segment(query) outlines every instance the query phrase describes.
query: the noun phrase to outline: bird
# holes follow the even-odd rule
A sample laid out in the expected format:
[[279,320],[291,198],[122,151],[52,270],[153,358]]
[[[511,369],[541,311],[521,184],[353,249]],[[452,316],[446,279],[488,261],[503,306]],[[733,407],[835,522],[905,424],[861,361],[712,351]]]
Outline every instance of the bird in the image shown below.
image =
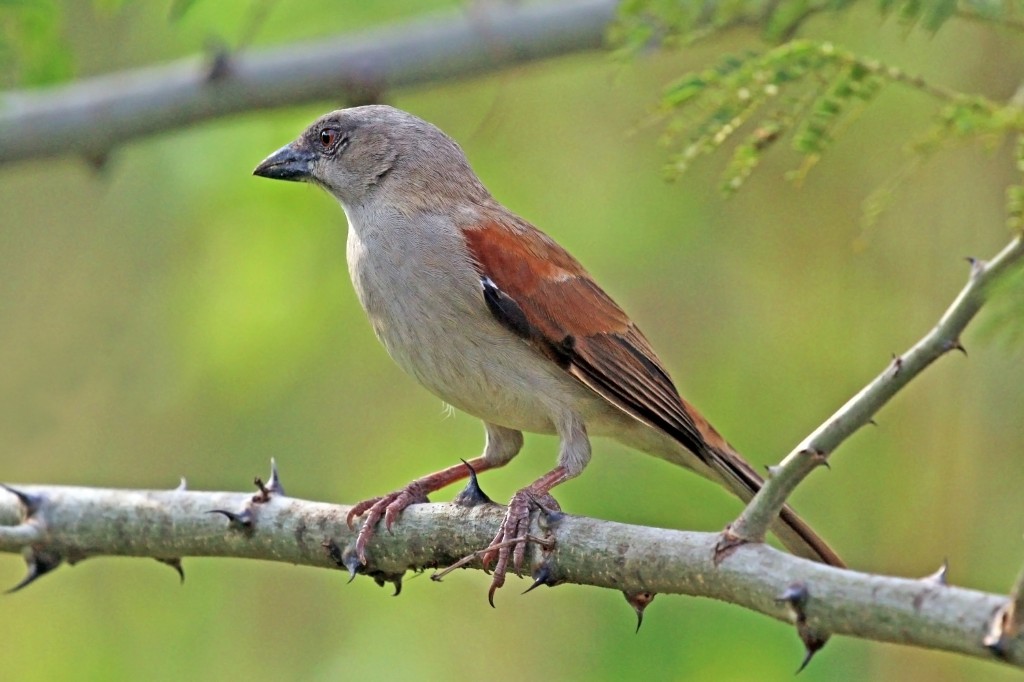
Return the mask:
[[[677,390],[673,380],[638,326],[568,251],[543,232],[499,203],[476,175],[459,144],[433,124],[398,108],[377,104],[335,110],[318,118],[293,141],[272,153],[255,168],[254,175],[279,180],[306,182],[322,187],[339,202],[348,220],[347,261],[355,292],[378,339],[401,368],[444,402],[483,421],[486,442],[481,456],[414,480],[397,491],[356,504],[348,514],[349,525],[365,516],[354,546],[361,562],[381,520],[389,531],[403,509],[467,475],[506,465],[523,448],[523,432],[558,435],[557,466],[513,494],[496,535],[481,557],[485,567],[494,564],[488,599],[503,585],[509,568],[521,573],[532,510],[556,506],[550,490],[582,473],[591,457],[591,436],[604,436],[693,471],[749,502],[764,480]],[[785,547],[799,556],[841,568],[843,560],[787,505],[771,526]]]

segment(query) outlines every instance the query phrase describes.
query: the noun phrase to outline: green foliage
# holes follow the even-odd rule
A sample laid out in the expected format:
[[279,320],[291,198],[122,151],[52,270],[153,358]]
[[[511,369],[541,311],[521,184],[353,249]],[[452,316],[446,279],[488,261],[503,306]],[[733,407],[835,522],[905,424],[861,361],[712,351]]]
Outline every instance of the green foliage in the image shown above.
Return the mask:
[[793,41],[765,53],[726,58],[717,67],[695,75],[687,75],[666,88],[662,101],[662,112],[668,120],[668,140],[671,145],[682,131],[691,131],[672,160],[673,175],[685,171],[693,159],[716,150],[750,121],[757,119],[746,140],[738,146],[722,180],[722,187],[728,193],[738,189],[766,151],[787,133],[792,133],[793,147],[805,157],[805,169],[814,163],[832,142],[838,130],[876,96],[887,79],[899,78],[901,74],[824,43]]
[[[678,0],[627,0],[620,5],[619,20],[612,29],[611,39],[628,53],[650,46],[653,41],[665,46],[688,42],[727,27],[743,25],[760,26],[764,40],[772,43],[781,43],[791,38],[807,19],[818,14],[842,12],[854,4],[854,0],[734,0],[710,3],[697,3]],[[883,16],[896,15],[899,21],[910,28],[918,27],[934,33],[950,19],[958,15],[974,19],[996,22],[1011,22],[1021,13],[1020,1],[998,2],[986,0],[876,0],[877,7]]]
[[[676,149],[669,166],[669,176],[674,178],[689,168],[695,159],[717,150],[738,133],[747,130],[745,137],[736,147],[720,181],[726,195],[736,191],[758,165],[763,155],[784,136],[791,135],[791,146],[804,160],[789,176],[799,182],[849,124],[872,102],[884,86],[896,85],[921,92],[942,103],[930,128],[909,144],[910,160],[906,166],[865,201],[865,220],[870,224],[887,204],[893,192],[927,156],[953,142],[972,141],[993,145],[1006,136],[1024,132],[1024,112],[1015,104],[1001,104],[980,96],[957,93],[888,65],[839,48],[828,42],[794,40],[764,52],[725,57],[717,66],[694,74],[687,74],[665,88],[660,112],[666,122],[665,143]],[[1020,191],[1011,191],[1009,212],[1012,225],[1020,226]]]
[[906,0],[899,2],[892,0],[879,0],[879,9],[884,13],[894,12],[898,15],[901,22],[910,26],[919,25],[926,30],[933,32],[937,31],[946,21],[954,16],[957,10],[958,0]]
[[[736,192],[759,165],[765,154],[788,136],[791,148],[802,158],[800,164],[786,176],[799,183],[839,137],[885,87],[894,86],[922,93],[938,104],[930,125],[907,144],[907,162],[866,197],[863,207],[863,224],[869,227],[890,204],[896,191],[935,153],[954,144],[972,143],[993,149],[1008,139],[1017,139],[1017,168],[1024,176],[1024,107],[1020,95],[1007,103],[949,89],[894,67],[823,41],[790,39],[808,17],[816,13],[841,11],[854,3],[850,0],[782,0],[775,2],[726,2],[703,5],[702,11],[693,10],[692,3],[635,0],[625,3],[614,37],[630,52],[658,40],[667,45],[699,39],[722,28],[743,24],[759,25],[765,40],[778,46],[763,51],[723,57],[714,67],[683,75],[664,89],[658,113],[665,126],[663,140],[673,151],[666,173],[672,180],[690,168],[695,161],[738,138],[718,185],[726,196]],[[877,7],[883,16],[892,16],[909,29],[919,28],[934,34],[953,17],[991,22],[1018,30],[1024,27],[1018,18],[1024,5],[1021,1],[878,0]],[[1024,338],[1020,302],[1024,296],[1024,277],[1018,277],[995,296],[1002,304],[995,315],[998,327],[1016,335],[1014,341]],[[1006,221],[1011,231],[1024,231],[1024,183],[1019,182],[1006,189]]]
[[[724,57],[715,67],[684,75],[665,89],[659,109],[666,128],[665,143],[676,150],[667,169],[671,179],[686,171],[696,158],[711,153],[742,131],[746,136],[737,145],[719,183],[725,194],[736,192],[779,139],[790,134],[793,148],[804,158],[801,165],[788,176],[800,182],[838,136],[886,86],[896,84],[926,93],[942,103],[931,127],[909,145],[910,160],[865,201],[865,222],[870,224],[888,204],[894,191],[920,166],[921,160],[954,141],[972,140],[992,145],[1024,130],[1024,117],[1016,104],[1003,105],[981,97],[954,92],[892,67],[824,42],[789,40],[810,15],[846,10],[854,0],[738,0],[700,5],[669,0],[626,0],[611,36],[629,54],[656,42],[666,45],[692,41],[727,27],[751,24],[761,26],[765,41],[782,44],[765,52]],[[935,32],[954,16],[1018,27],[1024,2],[981,0],[876,0],[882,16],[894,15],[906,26]],[[1008,214],[1011,225],[1020,227],[1020,192],[1009,192]]]

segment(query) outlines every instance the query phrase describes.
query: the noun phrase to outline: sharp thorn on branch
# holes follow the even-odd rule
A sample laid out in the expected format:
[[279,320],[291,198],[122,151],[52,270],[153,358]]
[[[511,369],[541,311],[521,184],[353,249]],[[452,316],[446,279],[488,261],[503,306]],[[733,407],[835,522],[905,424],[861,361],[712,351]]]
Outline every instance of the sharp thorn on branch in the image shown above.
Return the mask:
[[804,670],[814,655],[828,642],[828,635],[819,633],[809,628],[805,609],[810,597],[810,593],[806,583],[797,582],[792,584],[782,593],[776,597],[776,601],[787,605],[791,618],[796,626],[798,634],[805,648],[805,656],[797,670],[796,674]]
[[457,505],[468,508],[483,504],[493,504],[493,501],[484,493],[479,485],[476,471],[466,460],[462,459],[463,463],[469,471],[469,479],[466,485],[458,494],[452,502]]
[[253,529],[254,521],[252,511],[248,508],[239,513],[233,512],[228,510],[218,509],[210,510],[205,513],[220,514],[226,517],[229,521],[229,526],[236,529],[249,531]]
[[178,486],[173,491],[179,492],[183,492],[187,490],[187,482],[185,477],[181,476]]
[[798,625],[798,631],[805,648],[805,655],[800,665],[794,674],[798,674],[804,670],[816,653],[822,649],[828,640],[828,636],[820,637],[811,633],[805,627],[801,633],[801,629]]
[[17,489],[5,484],[0,483],[0,487],[15,495],[19,501],[21,508],[23,520],[27,520],[39,511],[44,501],[44,497],[38,494],[30,493]]
[[[555,527],[565,516],[565,514],[558,505],[554,498],[549,497],[548,500],[554,505],[548,505],[538,502],[537,505],[540,511],[539,524],[542,529],[549,530]],[[550,546],[542,542],[537,542],[547,549],[549,549],[553,546],[553,540]]]
[[965,357],[968,357],[968,353],[959,338],[948,341],[947,344],[947,351],[958,351],[962,353]]
[[206,74],[206,81],[209,83],[215,83],[224,79],[230,74],[231,68],[231,63],[230,54],[227,47],[222,44],[217,44],[212,47],[211,52],[211,57]]
[[18,591],[29,585],[42,576],[56,569],[62,562],[62,557],[56,553],[42,550],[29,549],[25,556],[27,567],[27,572],[23,579],[4,593],[10,594]]
[[344,550],[331,538],[326,538],[321,544],[330,559],[337,567],[346,569],[349,574],[349,578],[348,583],[351,583],[359,573],[363,572],[364,564],[359,560],[358,555],[353,546],[350,546]]
[[269,479],[267,482],[266,486],[270,493],[280,496],[286,496],[276,462],[276,458],[271,457],[271,471]]
[[800,455],[809,459],[810,463],[816,466],[823,466],[831,471],[831,466],[829,460],[829,456],[827,452],[817,448],[806,448],[801,451]]
[[900,355],[892,354],[892,360],[891,365],[893,369],[893,377],[897,376],[900,372],[902,368],[903,363],[903,359]]
[[358,553],[354,551],[348,551],[343,555],[342,564],[348,571],[350,576],[348,582],[350,583],[354,580],[356,576],[364,567],[364,565],[358,556]]
[[985,260],[972,257],[968,257],[965,259],[970,265],[970,275],[972,279],[977,277],[983,272],[987,265]]
[[543,561],[532,574],[533,582],[522,594],[529,593],[541,585],[552,587],[562,584],[564,580],[557,578],[549,561]]
[[643,621],[644,612],[649,604],[654,600],[656,593],[648,591],[631,592],[623,591],[623,594],[626,600],[634,610],[637,616],[637,623],[635,633],[638,633]]
[[169,566],[177,572],[180,578],[180,584],[183,584],[185,580],[185,574],[183,569],[182,560],[179,558],[156,558],[157,561],[161,563]]
[[400,595],[402,590],[402,586],[403,574],[379,573],[372,574],[374,581],[378,586],[383,587],[387,584],[390,583],[394,585],[394,592],[391,596],[396,597]]
[[948,558],[943,561],[941,566],[933,573],[921,578],[921,582],[942,586],[948,586],[948,571],[949,567]]

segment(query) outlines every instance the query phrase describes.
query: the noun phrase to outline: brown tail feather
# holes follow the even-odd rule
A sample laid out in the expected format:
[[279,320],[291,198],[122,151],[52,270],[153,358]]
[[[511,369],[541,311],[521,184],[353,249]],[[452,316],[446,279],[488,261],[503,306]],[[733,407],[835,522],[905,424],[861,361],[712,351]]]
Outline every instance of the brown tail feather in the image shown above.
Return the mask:
[[[778,519],[772,523],[771,529],[785,547],[798,556],[841,568],[845,567],[845,563],[811,527],[787,504],[782,510]],[[715,469],[722,477],[730,489],[745,502],[749,501],[763,485],[764,481],[739,454],[730,449],[709,446],[708,458]]]

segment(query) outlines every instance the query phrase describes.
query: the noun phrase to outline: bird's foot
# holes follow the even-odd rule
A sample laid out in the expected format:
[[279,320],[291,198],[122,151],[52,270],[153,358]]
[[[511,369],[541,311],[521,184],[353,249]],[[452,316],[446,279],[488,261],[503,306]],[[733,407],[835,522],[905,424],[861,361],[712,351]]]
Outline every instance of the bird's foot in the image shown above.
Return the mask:
[[354,520],[361,515],[366,514],[363,524],[358,533],[355,546],[357,556],[362,564],[367,564],[365,551],[367,543],[375,536],[377,523],[383,518],[386,530],[390,533],[393,524],[398,515],[409,505],[428,502],[427,493],[420,481],[414,481],[405,487],[389,494],[360,502],[351,508],[347,515],[346,522],[350,528],[354,528]]
[[506,514],[492,542],[483,552],[481,560],[485,569],[494,561],[492,580],[488,593],[488,602],[494,607],[494,593],[504,584],[510,561],[514,572],[521,577],[521,571],[527,544],[533,538],[529,535],[531,514],[533,510],[561,513],[560,506],[549,493],[535,491],[532,486],[519,490],[509,502]]

